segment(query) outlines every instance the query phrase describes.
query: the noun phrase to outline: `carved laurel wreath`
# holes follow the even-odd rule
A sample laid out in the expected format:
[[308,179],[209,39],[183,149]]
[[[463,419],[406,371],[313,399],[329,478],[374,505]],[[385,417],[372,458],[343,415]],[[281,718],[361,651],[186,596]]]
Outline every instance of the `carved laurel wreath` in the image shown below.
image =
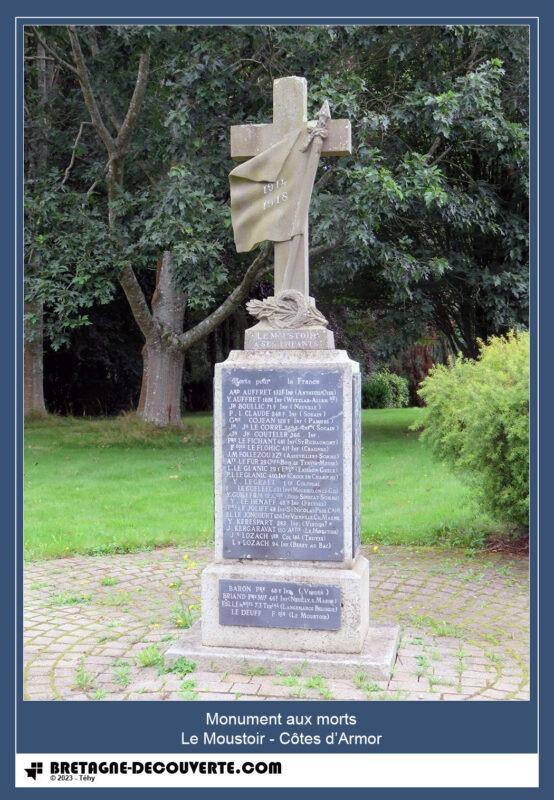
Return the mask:
[[325,318],[309,301],[301,292],[294,290],[283,290],[274,297],[270,297],[263,300],[251,300],[246,305],[248,312],[258,320],[267,322],[271,327],[280,329],[295,328],[318,325],[327,326],[328,322]]

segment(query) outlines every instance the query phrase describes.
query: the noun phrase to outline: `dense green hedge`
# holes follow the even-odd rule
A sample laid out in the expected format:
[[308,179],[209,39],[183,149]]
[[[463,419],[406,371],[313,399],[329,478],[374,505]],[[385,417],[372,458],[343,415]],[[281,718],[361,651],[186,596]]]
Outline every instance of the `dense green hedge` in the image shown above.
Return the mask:
[[487,344],[481,344],[478,360],[458,358],[446,366],[436,366],[422,384],[420,394],[427,406],[423,435],[439,457],[468,476],[475,484],[485,505],[495,518],[523,528],[528,527],[529,497],[529,336],[527,332],[513,332],[505,337],[492,337]]
[[386,370],[382,370],[373,374],[370,378],[364,379],[362,383],[362,407],[378,409],[383,408],[396,408],[408,406],[409,400],[409,385],[407,379]]

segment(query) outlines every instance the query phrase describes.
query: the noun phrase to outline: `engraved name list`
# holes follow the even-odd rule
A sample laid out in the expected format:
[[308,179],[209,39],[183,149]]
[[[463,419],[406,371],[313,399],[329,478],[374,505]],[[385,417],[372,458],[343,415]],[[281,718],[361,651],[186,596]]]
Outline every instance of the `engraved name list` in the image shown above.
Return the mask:
[[229,558],[311,560],[341,561],[342,557],[342,536],[343,492],[341,462],[342,442],[341,374],[337,371],[310,369],[274,369],[262,370],[236,369],[225,373],[223,381],[223,520],[223,556]]

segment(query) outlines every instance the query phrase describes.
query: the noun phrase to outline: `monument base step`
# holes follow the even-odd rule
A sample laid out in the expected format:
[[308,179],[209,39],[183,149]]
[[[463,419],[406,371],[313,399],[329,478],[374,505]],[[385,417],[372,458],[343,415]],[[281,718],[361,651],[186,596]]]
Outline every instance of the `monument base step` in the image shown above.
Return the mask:
[[292,651],[210,646],[203,645],[201,639],[201,624],[197,622],[183,634],[179,642],[171,646],[165,654],[166,660],[171,665],[181,656],[194,661],[198,670],[247,674],[258,668],[262,668],[270,675],[279,672],[290,674],[298,671],[307,676],[318,675],[333,679],[353,679],[361,672],[368,680],[385,681],[390,679],[396,657],[400,634],[399,625],[370,626],[361,653],[347,654],[301,651]]

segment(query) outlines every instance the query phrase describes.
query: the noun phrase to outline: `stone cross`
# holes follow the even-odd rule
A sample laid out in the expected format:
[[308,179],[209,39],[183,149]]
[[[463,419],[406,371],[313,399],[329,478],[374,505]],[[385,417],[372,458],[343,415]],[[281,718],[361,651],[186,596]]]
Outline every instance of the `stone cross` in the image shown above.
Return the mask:
[[[242,161],[255,156],[267,149],[307,121],[307,80],[300,77],[286,77],[273,81],[273,123],[265,124],[248,124],[231,126],[231,158]],[[284,275],[293,241],[275,243],[274,250],[275,280],[275,294],[284,289],[294,289],[309,297],[308,221],[306,217],[304,234],[297,250],[290,285],[284,286]],[[330,119],[327,124],[328,136],[324,139],[321,154],[328,156],[342,156],[351,154],[351,130],[350,121],[346,119]]]

